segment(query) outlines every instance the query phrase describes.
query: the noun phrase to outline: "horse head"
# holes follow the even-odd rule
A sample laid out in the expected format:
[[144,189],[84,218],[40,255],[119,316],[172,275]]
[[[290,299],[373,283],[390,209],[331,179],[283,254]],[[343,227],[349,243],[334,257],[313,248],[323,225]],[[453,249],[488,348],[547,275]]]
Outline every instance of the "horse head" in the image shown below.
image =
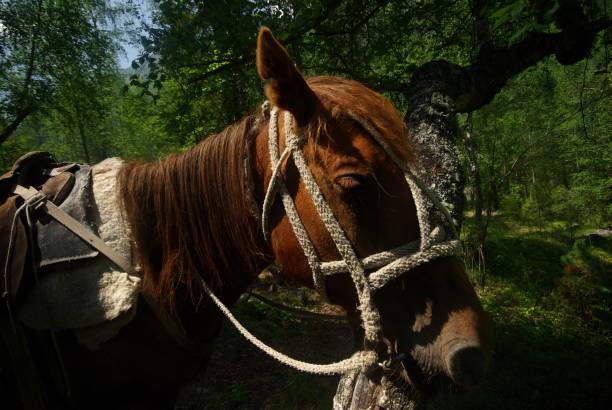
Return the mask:
[[455,386],[468,387],[482,378],[490,353],[491,341],[488,320],[460,262],[453,255],[458,242],[452,240],[452,221],[446,220],[446,230],[430,225],[427,204],[443,208],[416,177],[418,165],[410,146],[406,127],[400,115],[385,98],[357,82],[331,77],[304,78],[281,45],[265,27],[259,34],[257,48],[257,69],[261,78],[268,81],[265,92],[268,99],[269,126],[260,129],[253,148],[254,196],[261,209],[262,228],[285,276],[296,282],[319,289],[333,303],[342,306],[355,323],[359,348],[375,351],[380,362],[397,359],[392,372],[400,377],[406,391],[426,393]]

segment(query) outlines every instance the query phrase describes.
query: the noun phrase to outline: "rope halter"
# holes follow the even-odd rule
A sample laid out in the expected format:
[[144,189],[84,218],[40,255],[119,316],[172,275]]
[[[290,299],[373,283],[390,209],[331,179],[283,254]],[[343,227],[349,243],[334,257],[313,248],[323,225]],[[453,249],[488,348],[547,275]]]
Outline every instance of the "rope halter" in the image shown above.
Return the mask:
[[[366,340],[365,345],[373,348],[382,342],[382,330],[380,314],[373,300],[374,292],[410,270],[435,259],[456,254],[460,248],[460,242],[450,214],[435,194],[416,177],[416,173],[407,162],[399,158],[372,124],[364,118],[349,110],[345,113],[369,133],[403,172],[414,199],[421,236],[420,240],[413,241],[396,248],[374,254],[362,259],[358,258],[352,245],[324,197],[309,168],[302,152],[299,137],[295,132],[293,115],[286,111],[284,115],[285,143],[286,147],[283,152],[279,153],[278,108],[273,106],[270,113],[268,145],[272,172],[265,196],[261,216],[262,230],[266,238],[270,238],[269,223],[270,213],[276,195],[280,195],[285,211],[297,239],[305,255],[313,276],[314,287],[325,297],[325,276],[349,272],[357,292],[359,309]],[[318,256],[298,213],[297,209],[284,181],[281,172],[282,165],[289,156],[293,158],[296,167],[324,225],[332,238],[342,259],[323,263]],[[343,361],[326,365],[310,364],[290,358],[268,347],[243,328],[231,314],[203,283],[206,291],[223,312],[245,337],[265,352],[280,361],[302,371],[320,374],[338,374],[369,367],[379,361],[375,350],[364,350]],[[448,221],[448,229],[444,224],[431,229],[428,211],[432,206],[438,209]],[[365,273],[377,269],[369,274]]]

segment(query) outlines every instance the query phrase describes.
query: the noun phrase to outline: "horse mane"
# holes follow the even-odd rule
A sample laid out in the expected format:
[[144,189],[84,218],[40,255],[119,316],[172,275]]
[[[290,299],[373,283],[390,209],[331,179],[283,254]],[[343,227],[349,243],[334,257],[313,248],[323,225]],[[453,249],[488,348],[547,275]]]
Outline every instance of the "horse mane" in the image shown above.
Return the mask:
[[[245,157],[250,143],[267,124],[262,116],[249,116],[219,133],[210,137],[186,152],[171,154],[153,163],[134,161],[124,164],[119,175],[120,195],[146,288],[154,296],[167,303],[173,311],[178,285],[185,285],[188,293],[193,298],[200,295],[200,276],[215,290],[235,281],[245,281],[244,272],[256,275],[267,250],[261,249],[261,235],[252,212],[245,174]],[[320,76],[308,78],[307,83],[316,94],[324,109],[307,124],[306,134],[316,137],[325,131],[326,124],[333,119],[346,118],[347,109],[370,120],[400,157],[410,159],[411,155],[407,145],[407,128],[398,112],[387,99],[358,82],[335,77]]]
[[210,287],[217,290],[230,283],[245,282],[245,272],[256,275],[262,252],[258,245],[258,232],[250,206],[245,178],[245,158],[251,140],[256,134],[256,117],[250,116],[207,139],[188,151],[169,155],[153,163],[135,161],[124,164],[119,175],[120,196],[133,241],[138,262],[143,273],[144,285],[151,294],[164,302],[173,310],[178,285],[185,285],[189,296],[193,298],[201,295],[199,277],[203,278]]

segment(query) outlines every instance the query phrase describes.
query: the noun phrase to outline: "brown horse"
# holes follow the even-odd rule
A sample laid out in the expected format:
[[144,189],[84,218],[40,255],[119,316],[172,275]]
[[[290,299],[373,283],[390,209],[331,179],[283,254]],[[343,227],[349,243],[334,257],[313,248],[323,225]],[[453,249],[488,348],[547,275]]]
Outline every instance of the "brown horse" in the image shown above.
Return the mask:
[[[357,327],[357,346],[377,353],[377,361],[398,358],[395,372],[407,394],[422,396],[441,388],[472,385],[483,376],[491,344],[487,319],[460,263],[452,256],[432,258],[400,275],[395,275],[376,291],[361,280],[354,262],[423,239],[412,187],[395,160],[416,166],[401,117],[386,99],[357,82],[331,77],[315,77],[305,80],[270,31],[264,28],[258,36],[257,69],[262,79],[270,81],[265,91],[273,114],[267,107],[186,152],[172,155],[152,164],[133,162],[124,164],[118,177],[120,201],[131,232],[135,256],[143,276],[143,291],[177,317],[194,347],[210,344],[220,330],[223,316],[204,292],[202,279],[227,306],[233,304],[266,265],[275,260],[283,266],[283,276],[294,282],[321,289],[332,303],[342,306]],[[93,351],[78,344],[68,331],[59,334],[60,347],[77,408],[172,409],[179,388],[206,364],[206,354],[177,342],[164,329],[146,303],[141,303],[135,318],[114,337]],[[297,157],[283,156],[276,167],[270,152],[270,138],[278,138],[278,153],[294,143],[342,233],[328,227],[310,185],[300,170]],[[324,262],[343,260],[347,267],[343,273],[325,276],[324,282],[315,283],[312,269],[317,259]],[[292,200],[304,230],[300,235],[283,205],[288,197]],[[317,257],[305,250],[304,231]],[[348,250],[344,242],[337,235],[351,242]],[[277,123],[278,135],[270,136]]]

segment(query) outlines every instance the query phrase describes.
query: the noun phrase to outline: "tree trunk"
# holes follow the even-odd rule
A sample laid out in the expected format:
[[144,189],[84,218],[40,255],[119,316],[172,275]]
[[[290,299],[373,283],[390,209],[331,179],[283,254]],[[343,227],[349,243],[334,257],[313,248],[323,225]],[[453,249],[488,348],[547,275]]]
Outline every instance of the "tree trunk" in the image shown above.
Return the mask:
[[351,372],[341,377],[333,403],[333,410],[362,410],[366,409],[371,410],[383,409],[388,410],[420,410],[424,409],[424,403],[422,399],[409,397],[400,387],[395,385],[389,378],[383,377],[378,379],[369,377],[365,372]]
[[[37,34],[36,32],[32,34],[27,67],[20,96],[18,106],[21,106],[12,122],[0,132],[0,145],[13,134],[13,133],[26,118],[35,111],[31,100],[30,89],[35,70],[37,53]],[[37,0],[37,11],[36,28],[40,27],[40,17],[42,5],[42,0]]]
[[472,122],[472,114],[469,113],[465,129],[464,143],[469,164],[468,174],[473,194],[474,208],[474,224],[478,230],[482,223],[483,203],[484,199],[483,196],[479,164],[477,159],[478,145],[474,138]]
[[[435,71],[438,67],[434,65],[426,65],[413,76],[407,95],[409,105],[412,109],[404,116],[410,131],[410,139],[417,152],[423,172],[420,176],[423,180],[440,198],[447,207],[459,231],[462,222],[463,203],[464,175],[455,149],[456,131],[454,101],[446,92],[444,83],[438,81],[442,73]],[[432,214],[434,225],[446,221],[439,215]]]
[[87,144],[87,138],[81,116],[80,112],[75,105],[75,115],[82,147],[85,158],[85,163],[90,163],[90,157]]
[[465,130],[464,143],[468,159],[469,165],[468,173],[473,193],[474,209],[474,228],[466,242],[466,257],[478,270],[478,281],[481,286],[485,285],[486,272],[485,247],[489,213],[483,218],[484,198],[481,179],[480,169],[477,156],[478,149],[478,145],[474,137],[472,122],[472,114],[470,113],[467,120]]
[[87,144],[87,139],[83,125],[79,119],[78,123],[79,135],[80,135],[81,143],[86,163],[90,163],[90,158],[88,149]]

